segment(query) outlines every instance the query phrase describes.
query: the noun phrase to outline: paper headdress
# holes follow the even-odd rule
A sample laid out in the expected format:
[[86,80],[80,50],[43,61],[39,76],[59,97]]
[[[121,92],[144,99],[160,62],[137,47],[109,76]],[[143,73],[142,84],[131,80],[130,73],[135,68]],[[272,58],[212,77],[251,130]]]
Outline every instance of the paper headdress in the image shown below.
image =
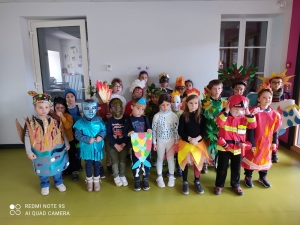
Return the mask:
[[133,92],[136,87],[140,87],[142,90],[145,86],[145,82],[146,81],[137,79],[131,84],[130,91],[131,92]]
[[193,88],[187,91],[187,96],[193,95],[200,96],[200,91],[195,88]]
[[164,72],[160,74],[159,77],[159,83],[169,82],[169,75],[166,73]]
[[152,84],[148,86],[146,90],[146,94],[147,98],[151,98],[151,95],[154,95],[159,96],[163,93],[159,87],[155,87],[157,86],[153,83],[150,83]]
[[185,81],[183,76],[179,76],[181,77],[177,77],[176,80],[175,87],[185,87]]
[[264,78],[266,77],[258,77],[259,79],[263,81],[263,83],[268,84],[269,84],[271,79],[277,78],[282,79],[282,85],[291,84],[289,81],[290,78],[296,76],[294,75],[287,76],[286,74],[287,70],[285,70],[282,72],[277,74],[274,72],[272,72],[270,77]]
[[28,91],[28,94],[33,97],[33,104],[35,104],[39,102],[48,102],[52,105],[53,104],[52,99],[53,98],[49,95],[45,93],[41,94],[39,94],[34,91]]

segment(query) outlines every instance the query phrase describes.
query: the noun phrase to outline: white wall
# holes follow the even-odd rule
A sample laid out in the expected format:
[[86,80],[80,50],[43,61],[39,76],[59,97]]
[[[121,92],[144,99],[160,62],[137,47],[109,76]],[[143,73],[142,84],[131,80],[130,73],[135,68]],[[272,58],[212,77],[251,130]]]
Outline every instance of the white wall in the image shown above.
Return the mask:
[[[15,117],[21,120],[32,112],[32,105],[28,104],[29,97],[26,93],[32,86],[33,75],[32,54],[30,50],[30,40],[28,36],[25,19],[59,18],[74,17],[87,17],[91,73],[93,84],[97,78],[110,81],[113,77],[119,77],[123,79],[125,88],[124,93],[125,97],[129,97],[128,89],[131,82],[137,77],[138,71],[136,67],[141,66],[149,66],[150,82],[157,82],[159,73],[168,72],[171,77],[171,86],[175,81],[176,77],[182,75],[193,80],[196,86],[202,91],[204,86],[212,79],[217,78],[221,14],[284,14],[280,29],[285,33],[280,35],[282,40],[279,54],[275,58],[277,64],[283,70],[286,56],[291,13],[291,4],[289,0],[286,9],[277,9],[277,0],[271,1],[236,1],[220,2],[216,1],[184,2],[150,2],[140,3],[134,2],[112,3],[97,2],[79,3],[31,3],[1,4],[0,11],[0,30],[5,32],[0,32],[0,72],[1,76],[0,85],[1,101],[0,126],[0,144],[9,144],[20,143],[14,124]],[[112,71],[105,71],[107,62],[114,66]]]

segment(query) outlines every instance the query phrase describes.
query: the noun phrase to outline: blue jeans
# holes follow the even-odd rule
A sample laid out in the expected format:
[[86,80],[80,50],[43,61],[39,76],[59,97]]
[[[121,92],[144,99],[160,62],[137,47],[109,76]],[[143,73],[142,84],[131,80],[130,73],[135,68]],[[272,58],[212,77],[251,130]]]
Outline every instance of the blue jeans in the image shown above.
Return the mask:
[[94,167],[94,177],[98,177],[100,174],[100,166],[102,166],[102,163],[101,165],[100,161],[89,160],[85,160],[85,164],[86,174],[87,177],[91,177],[93,176],[92,171],[92,167]]
[[[41,182],[40,185],[41,188],[49,187],[50,186],[50,182],[48,181],[49,177],[50,176],[39,176]],[[54,179],[55,186],[58,186],[63,183],[63,181],[61,172],[53,176],[53,181]]]

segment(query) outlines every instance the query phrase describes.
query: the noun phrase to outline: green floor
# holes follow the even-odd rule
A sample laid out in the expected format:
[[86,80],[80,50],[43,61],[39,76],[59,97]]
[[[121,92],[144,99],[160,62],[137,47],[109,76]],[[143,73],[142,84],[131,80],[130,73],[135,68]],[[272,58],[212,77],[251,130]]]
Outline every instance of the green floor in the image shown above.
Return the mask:
[[[192,186],[193,176],[192,170],[189,171],[190,195],[181,194],[182,179],[177,178],[175,188],[167,187],[163,189],[158,188],[156,184],[156,170],[151,168],[150,182],[151,190],[137,192],[133,191],[133,178],[128,164],[127,171],[129,186],[125,187],[115,187],[112,176],[108,176],[102,181],[100,193],[93,192],[89,193],[85,190],[84,171],[80,172],[80,181],[72,182],[70,177],[65,177],[64,182],[67,188],[66,193],[61,193],[52,185],[48,196],[41,196],[38,177],[33,173],[30,161],[28,160],[24,150],[20,149],[14,150],[0,150],[1,183],[0,188],[0,225],[15,224],[62,224],[68,222],[72,224],[140,224],[144,225],[169,224],[254,224],[283,224],[287,225],[300,223],[300,154],[282,148],[279,155],[280,163],[274,164],[269,173],[268,178],[272,185],[269,189],[263,187],[257,182],[258,174],[254,173],[254,188],[246,189],[243,183],[241,185],[244,189],[244,196],[236,196],[229,186],[229,179],[227,178],[226,187],[220,196],[215,196],[213,192],[215,177],[214,169],[210,168],[209,173],[201,176],[201,183],[205,191],[204,195],[196,194]],[[10,210],[10,204],[21,207],[21,215],[13,215],[17,210]],[[64,211],[70,216],[58,215],[50,215],[59,211]],[[41,208],[24,208],[29,204],[33,204]],[[43,208],[48,204],[56,208]]]

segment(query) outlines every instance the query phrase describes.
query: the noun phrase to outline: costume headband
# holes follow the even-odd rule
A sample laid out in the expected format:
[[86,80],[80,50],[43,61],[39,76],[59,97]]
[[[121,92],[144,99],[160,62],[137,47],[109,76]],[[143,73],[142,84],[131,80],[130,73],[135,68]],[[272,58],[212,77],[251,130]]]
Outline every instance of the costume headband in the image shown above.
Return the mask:
[[291,83],[289,81],[290,78],[296,76],[294,75],[287,76],[286,74],[287,70],[285,70],[282,72],[277,74],[274,72],[272,72],[270,77],[264,78],[266,77],[258,77],[259,79],[263,81],[263,83],[268,84],[269,84],[271,79],[277,78],[282,79],[282,84],[284,85],[288,84],[291,85]]
[[39,102],[49,102],[51,106],[53,104],[52,99],[53,98],[49,95],[45,93],[41,94],[39,94],[34,91],[28,91],[28,94],[33,97],[33,103],[34,105]]
[[266,89],[270,89],[271,90],[270,84],[266,84],[265,83],[261,84],[258,88],[257,92],[258,94],[261,90]]
[[199,98],[200,94],[200,91],[195,88],[193,88],[187,91],[187,96],[194,95],[198,96]]
[[181,77],[177,77],[176,80],[175,87],[185,87],[185,81],[183,76],[179,76]]
[[136,79],[131,85],[130,90],[130,92],[133,92],[136,87],[141,87],[139,88],[144,89],[145,85],[145,81],[143,80]]
[[[136,68],[139,70],[141,70],[141,66],[140,66]],[[149,68],[150,67],[146,66],[145,70],[148,70]]]
[[140,98],[135,104],[135,105],[139,104],[140,105],[146,105],[146,101],[145,98]]

